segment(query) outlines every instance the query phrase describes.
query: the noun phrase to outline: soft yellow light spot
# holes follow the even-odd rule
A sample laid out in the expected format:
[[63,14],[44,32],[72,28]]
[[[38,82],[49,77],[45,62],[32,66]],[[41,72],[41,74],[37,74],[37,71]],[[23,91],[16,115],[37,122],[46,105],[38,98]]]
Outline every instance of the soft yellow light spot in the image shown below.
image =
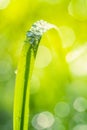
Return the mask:
[[71,62],[77,59],[77,58],[83,54],[85,54],[83,53],[87,51],[87,43],[83,43],[84,45],[77,48],[66,55],[66,58],[67,62]]
[[77,58],[78,58],[79,55],[80,57],[81,51],[82,50],[77,51],[76,49],[75,51],[71,52],[66,55],[66,58],[67,62],[71,62]]
[[82,112],[86,110],[87,108],[87,100],[86,99],[82,97],[78,97],[74,102],[73,105],[74,109],[78,111],[78,112]]
[[9,5],[10,1],[11,0],[0,0],[0,9],[4,9]]
[[85,54],[81,56],[76,60],[70,64],[70,70],[72,73],[73,74],[78,76],[82,76],[87,75],[87,54]]
[[35,67],[39,68],[43,68],[49,65],[52,59],[51,53],[49,49],[47,47],[43,46],[39,46],[36,58]]
[[73,75],[82,76],[87,75],[87,52],[86,54],[87,50],[87,43],[83,43],[84,45],[77,48],[66,55],[66,59],[69,64],[70,70]]
[[68,8],[69,14],[75,18],[82,21],[82,20],[86,20],[87,18],[87,0],[71,0],[69,5]]
[[75,34],[72,28],[65,26],[61,26],[60,28],[62,40],[63,46],[64,48],[69,47],[73,44],[76,38]]
[[14,72],[16,75],[18,72],[17,68]]

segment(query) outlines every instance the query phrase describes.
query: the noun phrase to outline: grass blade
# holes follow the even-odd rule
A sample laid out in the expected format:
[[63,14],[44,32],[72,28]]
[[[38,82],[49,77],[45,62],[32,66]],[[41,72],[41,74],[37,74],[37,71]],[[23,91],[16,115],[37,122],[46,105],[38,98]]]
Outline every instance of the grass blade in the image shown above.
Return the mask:
[[[14,102],[14,112],[13,119],[14,117],[13,128],[15,130],[28,130],[29,118],[29,101],[30,85],[30,81],[34,64],[39,44],[42,37],[42,36],[46,38],[48,37],[49,41],[54,49],[58,51],[59,49],[59,53],[64,65],[62,66],[67,66],[63,55],[62,53],[62,49],[61,45],[60,36],[58,31],[55,32],[57,33],[54,33],[54,30],[57,30],[53,25],[41,20],[32,25],[31,30],[27,32],[27,36],[26,41],[23,47],[20,58],[18,67],[18,71],[16,79],[15,93]],[[56,42],[57,46],[58,47],[56,47],[52,44]],[[55,29],[52,29],[53,28]]]

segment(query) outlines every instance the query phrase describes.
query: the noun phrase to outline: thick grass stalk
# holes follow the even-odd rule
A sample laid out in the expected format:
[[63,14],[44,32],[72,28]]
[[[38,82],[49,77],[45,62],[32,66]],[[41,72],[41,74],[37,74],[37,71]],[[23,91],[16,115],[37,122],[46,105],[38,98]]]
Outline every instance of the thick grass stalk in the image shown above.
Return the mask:
[[[53,46],[56,50],[58,49],[61,56],[61,58],[63,62],[64,66],[65,66],[66,63],[64,57],[62,55],[62,50],[61,45],[59,40],[60,38],[59,34],[57,34],[54,36],[51,35],[55,35],[50,31],[53,27],[55,31],[55,27],[53,25],[41,20],[32,25],[31,29],[27,33],[26,41],[23,47],[20,58],[19,57],[19,62],[17,75],[16,79],[15,94],[14,101],[13,124],[13,130],[28,130],[29,118],[29,102],[30,86],[30,82],[33,68],[38,48],[42,35],[43,37],[44,32],[46,35],[47,36],[51,36],[49,37],[50,39],[52,44],[58,44],[56,48]],[[58,42],[57,40],[58,38]],[[48,32],[46,33],[45,32]]]

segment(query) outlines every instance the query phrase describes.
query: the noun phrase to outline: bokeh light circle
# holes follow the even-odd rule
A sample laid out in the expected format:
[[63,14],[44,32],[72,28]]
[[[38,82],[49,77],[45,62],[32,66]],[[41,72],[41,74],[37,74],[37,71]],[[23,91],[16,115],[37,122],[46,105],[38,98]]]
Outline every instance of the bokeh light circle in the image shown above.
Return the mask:
[[87,113],[85,112],[77,112],[73,117],[74,122],[79,124],[86,123],[87,121]]
[[62,121],[59,117],[55,117],[55,121],[52,127],[52,130],[65,130],[65,126],[64,126]]
[[74,130],[87,130],[87,125],[85,124],[80,124],[76,125],[73,129]]
[[10,1],[11,0],[0,0],[0,9],[4,9],[9,5]]
[[53,125],[55,120],[53,115],[51,115],[53,114],[47,111],[40,113],[34,116],[32,120],[32,126],[37,129],[41,129],[41,130],[49,128]]
[[57,104],[56,105],[54,109],[54,111],[56,115],[63,118],[68,116],[70,112],[70,105],[69,107],[68,103],[64,102],[60,102]]
[[[70,64],[70,67],[69,65],[70,69],[70,70],[73,75],[79,76],[83,76],[87,75],[87,54],[86,53],[82,53],[81,50],[77,51],[79,50],[75,51],[76,52],[71,54],[74,56],[71,56],[71,60],[74,60],[68,64]],[[68,62],[69,60],[70,62],[70,55],[69,55],[66,57]],[[72,59],[75,58],[76,58],[76,60]],[[81,56],[80,54],[81,52]]]
[[50,51],[47,47],[40,45],[38,49],[38,50],[35,63],[35,67],[38,68],[43,68],[47,66],[48,66],[52,59],[52,56]]
[[41,112],[37,118],[37,122],[39,126],[45,129],[46,128],[48,128],[52,126],[54,122],[54,118],[52,114],[49,112],[42,112],[42,114]]
[[32,122],[32,126],[36,129],[41,129],[41,127],[37,124],[37,120],[38,114],[36,114],[32,119],[31,124]]
[[75,41],[76,37],[74,32],[73,29],[67,26],[61,26],[60,28],[62,41],[64,49],[65,48],[72,46],[72,45]]
[[71,16],[72,16],[76,19],[81,20],[79,21],[87,20],[87,0],[71,0],[68,7],[68,11]]
[[87,108],[87,100],[86,99],[82,97],[78,97],[74,102],[73,105],[74,109],[79,112],[84,112]]

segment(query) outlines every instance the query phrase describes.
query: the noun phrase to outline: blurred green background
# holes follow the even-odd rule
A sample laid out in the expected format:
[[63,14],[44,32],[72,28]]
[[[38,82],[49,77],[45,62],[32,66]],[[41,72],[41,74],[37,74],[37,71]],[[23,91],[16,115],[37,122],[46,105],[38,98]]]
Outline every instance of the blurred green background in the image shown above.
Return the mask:
[[56,25],[60,29],[63,49],[70,74],[69,76],[71,80],[71,82],[68,81],[68,73],[65,66],[61,64],[61,60],[55,60],[58,53],[56,51],[54,56],[48,47],[41,45],[38,51],[38,55],[37,60],[35,64],[34,70],[31,82],[30,101],[30,115],[29,130],[87,130],[87,0],[33,0],[35,1],[29,0],[0,0],[0,130],[12,130],[13,118],[12,120],[13,110],[13,101],[15,84],[15,80],[17,72],[17,68],[19,57],[22,47],[24,43],[26,31],[28,31],[32,24],[36,21],[42,19]]

